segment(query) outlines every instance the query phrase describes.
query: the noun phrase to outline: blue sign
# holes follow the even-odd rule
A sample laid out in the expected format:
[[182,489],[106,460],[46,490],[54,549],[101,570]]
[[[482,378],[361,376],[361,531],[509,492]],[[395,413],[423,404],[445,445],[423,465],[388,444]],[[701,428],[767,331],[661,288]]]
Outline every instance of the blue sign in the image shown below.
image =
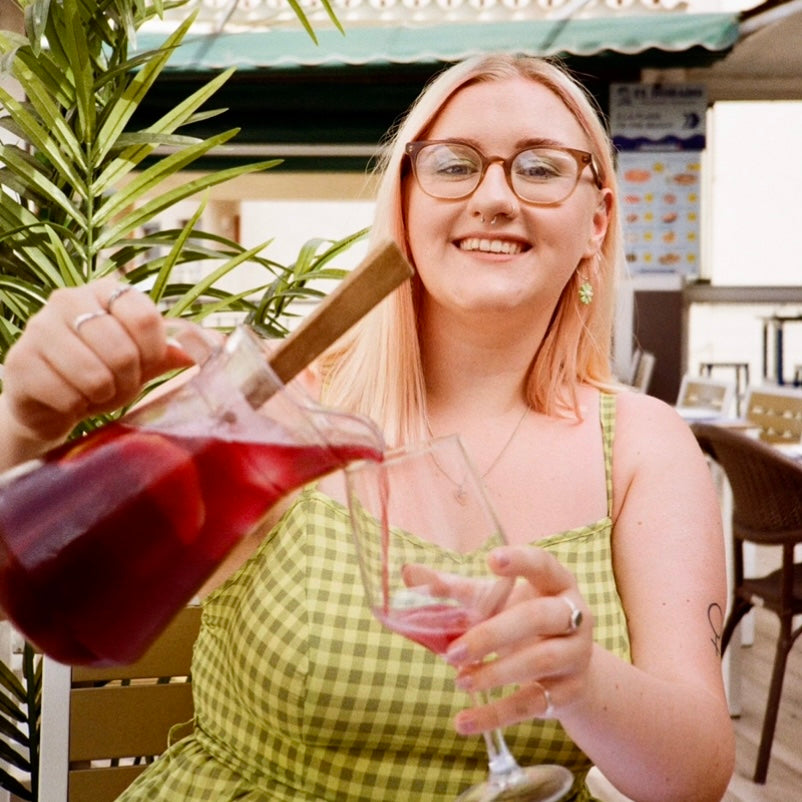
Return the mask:
[[705,147],[705,121],[707,106],[706,88],[702,85],[678,84],[653,84],[628,83],[624,84],[612,84],[610,88],[610,126],[614,144],[619,151],[702,151]]

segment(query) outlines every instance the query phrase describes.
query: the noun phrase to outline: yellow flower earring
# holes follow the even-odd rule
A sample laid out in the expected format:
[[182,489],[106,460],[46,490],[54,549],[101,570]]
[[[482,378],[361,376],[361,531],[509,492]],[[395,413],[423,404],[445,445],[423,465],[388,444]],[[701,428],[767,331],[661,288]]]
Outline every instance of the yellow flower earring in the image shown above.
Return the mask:
[[[594,294],[594,288],[587,274],[583,276],[579,274],[581,282],[578,288],[578,297],[581,304],[587,306],[592,303]],[[590,277],[598,274],[601,258],[601,254],[597,251],[592,257],[593,261],[590,270]]]

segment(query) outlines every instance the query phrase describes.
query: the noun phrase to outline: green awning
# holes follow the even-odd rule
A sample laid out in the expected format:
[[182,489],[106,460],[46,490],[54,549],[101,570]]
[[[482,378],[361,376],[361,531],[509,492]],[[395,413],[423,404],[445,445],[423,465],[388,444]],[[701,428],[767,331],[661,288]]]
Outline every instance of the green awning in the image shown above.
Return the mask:
[[[316,30],[319,42],[315,44],[304,30],[284,28],[219,34],[190,35],[171,57],[168,69],[191,71],[217,70],[233,66],[241,70],[288,69],[309,67],[378,66],[392,64],[421,64],[457,61],[475,54],[491,51],[519,52],[544,56],[591,56],[609,52],[630,55],[652,50],[676,53],[700,47],[712,52],[726,51],[737,41],[739,33],[737,16],[729,14],[656,13],[607,17],[498,22],[454,23],[425,26],[346,28],[345,35],[333,29]],[[156,33],[139,33],[138,50],[155,48],[163,44],[164,36]]]

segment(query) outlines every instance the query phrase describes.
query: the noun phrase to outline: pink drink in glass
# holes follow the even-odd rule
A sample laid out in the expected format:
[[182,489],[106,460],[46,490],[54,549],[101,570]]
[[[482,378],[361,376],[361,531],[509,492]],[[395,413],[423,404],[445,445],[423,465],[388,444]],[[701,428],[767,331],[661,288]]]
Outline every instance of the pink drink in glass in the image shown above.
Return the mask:
[[422,608],[405,609],[374,610],[374,614],[387,628],[408,638],[422,645],[438,655],[443,655],[452,641],[461,636],[474,622],[465,609],[445,604],[433,604]]

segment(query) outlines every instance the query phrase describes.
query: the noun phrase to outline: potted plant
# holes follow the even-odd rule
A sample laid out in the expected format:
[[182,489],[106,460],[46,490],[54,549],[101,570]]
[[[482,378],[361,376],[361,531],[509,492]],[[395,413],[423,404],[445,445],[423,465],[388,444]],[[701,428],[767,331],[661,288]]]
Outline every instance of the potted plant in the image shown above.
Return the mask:
[[[29,319],[57,287],[78,285],[113,272],[149,293],[168,315],[201,320],[221,310],[238,312],[264,334],[284,336],[289,303],[299,298],[321,296],[318,279],[340,279],[344,273],[331,262],[365,232],[335,243],[311,239],[291,265],[282,265],[261,255],[269,241],[250,248],[199,228],[203,204],[182,228],[143,233],[143,225],[176,204],[238,176],[274,167],[279,161],[269,160],[208,173],[178,186],[166,181],[236,135],[236,128],[199,140],[185,129],[218,113],[204,107],[233,71],[221,72],[144,130],[130,130],[134,113],[191,27],[193,16],[189,15],[158,49],[132,56],[137,29],[168,6],[159,0],[18,0],[25,32],[0,31],[0,69],[15,78],[24,93],[23,101],[0,85],[0,125],[6,134],[0,152],[0,364]],[[40,660],[29,644],[24,644],[21,678],[0,662],[0,785],[23,799],[37,799]],[[220,288],[221,279],[246,262],[262,267],[263,281],[239,293]],[[175,268],[187,262],[206,263],[205,278],[192,285],[173,279]],[[289,0],[306,30],[315,37],[297,1]],[[114,415],[91,419],[75,434],[104,422]],[[328,0],[322,2],[335,22]]]

